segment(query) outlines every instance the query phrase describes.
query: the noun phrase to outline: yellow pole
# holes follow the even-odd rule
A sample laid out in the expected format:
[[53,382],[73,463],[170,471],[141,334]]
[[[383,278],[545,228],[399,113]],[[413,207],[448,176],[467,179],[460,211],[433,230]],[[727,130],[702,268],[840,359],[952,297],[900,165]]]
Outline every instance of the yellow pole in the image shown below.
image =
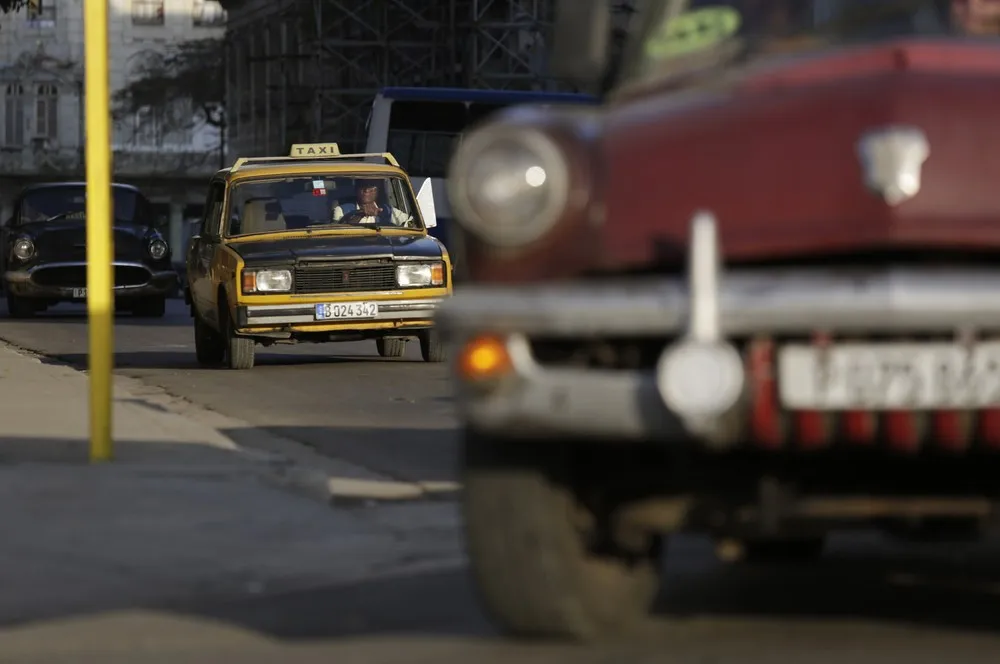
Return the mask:
[[112,200],[111,193],[111,157],[108,35],[108,0],[85,0],[84,23],[85,51],[86,140],[87,294],[89,325],[90,429],[90,458],[92,462],[110,461],[113,455],[112,434],[112,375],[114,336]]

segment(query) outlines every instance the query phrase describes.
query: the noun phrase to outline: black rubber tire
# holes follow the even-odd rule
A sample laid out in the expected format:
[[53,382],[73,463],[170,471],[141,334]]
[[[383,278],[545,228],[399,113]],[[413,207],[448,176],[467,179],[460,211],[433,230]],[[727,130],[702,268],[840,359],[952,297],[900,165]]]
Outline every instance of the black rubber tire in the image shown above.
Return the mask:
[[225,354],[224,363],[226,368],[234,370],[248,370],[254,367],[255,359],[255,341],[250,338],[238,336],[235,332],[233,323],[227,305],[224,300],[220,305],[219,317],[223,327],[224,333],[223,337],[224,341]]
[[133,316],[147,318],[161,318],[165,316],[166,310],[166,298],[162,296],[151,296],[153,297],[144,298],[135,303],[132,309]]
[[390,358],[397,358],[403,356],[406,346],[406,339],[400,338],[380,338],[375,340],[378,353],[381,357]]
[[439,363],[445,361],[446,357],[446,351],[438,333],[434,330],[426,330],[419,333],[419,342],[422,360],[426,362]]
[[206,367],[217,367],[223,362],[225,355],[225,342],[219,333],[207,325],[196,315],[194,319],[194,330],[196,357],[199,365]]
[[38,309],[30,299],[23,298],[8,292],[6,296],[8,313],[10,318],[19,319],[24,319],[33,317]]
[[744,542],[744,555],[742,561],[749,564],[804,563],[815,561],[821,557],[825,546],[825,537],[812,537],[797,539],[752,540]]
[[499,626],[517,636],[565,638],[590,642],[620,635],[645,622],[661,584],[662,537],[651,535],[642,551],[623,552],[615,543],[586,532],[574,515],[582,515],[585,520],[598,516],[578,502],[572,483],[572,448],[548,442],[535,445],[513,441],[502,441],[466,430],[464,440],[463,477],[463,502],[466,540],[472,574],[483,605]]

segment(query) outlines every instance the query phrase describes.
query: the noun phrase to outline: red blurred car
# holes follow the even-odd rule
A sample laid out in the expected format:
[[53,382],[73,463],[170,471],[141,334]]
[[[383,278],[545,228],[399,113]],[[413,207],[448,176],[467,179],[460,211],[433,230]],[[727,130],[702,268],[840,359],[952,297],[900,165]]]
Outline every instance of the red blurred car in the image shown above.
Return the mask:
[[[467,136],[452,165],[451,204],[471,237],[467,265],[474,282],[442,309],[437,324],[458,346],[454,368],[465,437],[464,473],[468,547],[482,597],[499,622],[513,632],[595,638],[629,627],[645,614],[658,588],[663,536],[687,530],[714,536],[723,555],[742,560],[805,560],[820,554],[830,530],[862,524],[912,538],[974,538],[989,530],[1000,489],[1000,125],[1000,13],[994,0],[849,0],[709,2],[662,0],[634,16],[617,81],[602,107],[596,109],[509,109]],[[607,2],[566,1],[561,9],[555,60],[580,81],[599,79],[606,63]]]

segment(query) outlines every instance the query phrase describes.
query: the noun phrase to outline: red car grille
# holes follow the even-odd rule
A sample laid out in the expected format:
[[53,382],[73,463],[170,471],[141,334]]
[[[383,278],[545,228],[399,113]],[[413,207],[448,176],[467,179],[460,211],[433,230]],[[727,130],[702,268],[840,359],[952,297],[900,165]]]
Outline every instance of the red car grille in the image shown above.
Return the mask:
[[[1000,409],[973,411],[899,411],[877,412],[855,411],[838,412],[816,411],[786,411],[780,404],[776,374],[776,343],[765,338],[748,342],[745,353],[749,384],[747,418],[749,443],[762,450],[815,450],[838,446],[883,448],[894,452],[911,454],[931,449],[942,452],[961,453],[976,450],[1000,451]],[[815,343],[826,343],[827,339],[816,337]]]

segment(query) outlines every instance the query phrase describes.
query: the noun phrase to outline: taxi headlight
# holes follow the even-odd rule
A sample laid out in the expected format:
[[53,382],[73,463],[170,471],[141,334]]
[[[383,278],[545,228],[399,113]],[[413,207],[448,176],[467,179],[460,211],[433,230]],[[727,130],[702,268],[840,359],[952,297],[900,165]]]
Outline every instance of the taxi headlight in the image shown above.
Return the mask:
[[20,260],[28,260],[34,255],[36,250],[33,241],[27,237],[21,237],[14,242],[12,250],[14,255]]
[[564,212],[569,198],[569,171],[564,153],[545,132],[523,128],[502,130],[486,128],[469,136],[460,146],[452,163],[448,181],[450,198],[461,223],[485,241],[497,246],[513,247],[532,243],[550,230]]
[[397,282],[400,287],[414,287],[437,286],[443,285],[444,281],[444,270],[443,263],[420,264],[405,264],[397,266],[396,271],[396,276]]
[[244,271],[242,275],[242,289],[244,293],[288,292],[292,287],[292,275],[289,269],[278,269],[276,270],[254,270]]
[[148,248],[149,255],[155,260],[160,260],[165,257],[168,252],[169,247],[165,241],[161,239],[155,239],[149,243]]
[[666,405],[675,412],[684,417],[710,417],[723,415],[735,405],[743,393],[745,375],[739,351],[727,344],[683,342],[667,349],[660,358],[657,368],[657,382],[660,393]]

